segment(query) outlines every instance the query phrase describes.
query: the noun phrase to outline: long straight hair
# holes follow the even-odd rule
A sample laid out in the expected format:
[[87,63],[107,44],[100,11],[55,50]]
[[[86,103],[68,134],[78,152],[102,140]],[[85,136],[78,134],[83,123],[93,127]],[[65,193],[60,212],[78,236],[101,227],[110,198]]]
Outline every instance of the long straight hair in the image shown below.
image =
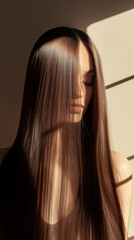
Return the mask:
[[[16,138],[12,146],[4,159],[0,172],[0,184],[2,195],[0,202],[0,217],[6,239],[56,240],[61,239],[68,240],[114,240],[124,240],[124,224],[118,197],[116,192],[113,161],[111,151],[107,115],[107,109],[104,83],[100,58],[96,48],[92,41],[87,34],[80,30],[74,28],[64,27],[57,27],[46,32],[36,42],[31,52],[27,68],[20,122]],[[78,97],[78,84],[79,70],[78,51],[80,41],[84,44],[89,53],[92,54],[95,68],[95,76],[93,80],[93,95],[86,112],[81,121],[75,122],[73,114],[69,114],[69,107],[72,100]],[[57,220],[56,225],[54,219],[54,213]],[[58,175],[56,175],[56,169],[58,169]]]

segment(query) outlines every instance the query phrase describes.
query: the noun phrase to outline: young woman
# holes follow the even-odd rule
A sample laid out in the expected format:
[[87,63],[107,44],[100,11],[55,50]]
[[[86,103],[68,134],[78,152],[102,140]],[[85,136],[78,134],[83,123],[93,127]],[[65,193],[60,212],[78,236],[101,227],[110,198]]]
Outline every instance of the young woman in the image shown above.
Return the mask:
[[98,53],[93,43],[86,33],[77,29],[65,27],[58,27],[48,31],[41,36],[35,44],[32,50],[28,63],[22,108],[18,132],[15,141],[6,155],[2,163],[0,171],[0,215],[1,239],[59,240],[57,239],[70,240],[122,240],[127,239],[127,232],[132,186],[132,175],[130,166],[128,160],[121,155],[112,151],[110,145],[108,127],[106,99],[101,63]]

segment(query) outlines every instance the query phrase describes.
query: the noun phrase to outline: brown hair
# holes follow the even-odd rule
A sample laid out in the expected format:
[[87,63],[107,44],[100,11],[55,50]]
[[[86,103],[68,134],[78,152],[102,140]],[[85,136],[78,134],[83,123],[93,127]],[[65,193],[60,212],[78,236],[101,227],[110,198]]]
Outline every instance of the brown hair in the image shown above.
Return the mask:
[[[7,239],[41,239],[48,240],[57,239],[100,240],[124,240],[124,225],[118,198],[116,192],[108,128],[107,111],[105,91],[101,63],[99,55],[93,43],[87,34],[80,30],[74,28],[64,27],[57,27],[46,32],[38,39],[33,48],[29,59],[26,76],[23,101],[19,127],[17,135],[15,140],[4,160],[2,165],[0,181],[2,193],[0,212],[3,225],[7,235]],[[78,60],[78,49],[80,41],[82,42],[93,57],[96,72],[93,85],[93,96],[85,114],[80,122],[74,123],[68,113],[68,109],[71,99],[75,97],[77,86],[79,65]],[[54,207],[58,222],[54,225],[48,223],[50,218],[53,220],[51,213]],[[54,170],[54,166],[58,166],[60,170],[57,179]],[[53,186],[57,186],[57,191],[54,196]],[[57,202],[52,202],[55,198]],[[54,161],[58,158],[58,162]]]

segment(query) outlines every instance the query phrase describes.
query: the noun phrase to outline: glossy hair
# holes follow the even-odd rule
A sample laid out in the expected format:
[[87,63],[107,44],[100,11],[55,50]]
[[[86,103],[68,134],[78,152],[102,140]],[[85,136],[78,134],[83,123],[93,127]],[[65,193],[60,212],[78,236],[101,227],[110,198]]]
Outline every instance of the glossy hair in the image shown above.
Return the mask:
[[[86,33],[78,29],[66,27],[57,27],[46,32],[38,39],[33,48],[28,62],[20,122],[16,138],[12,146],[4,159],[0,172],[0,185],[2,193],[2,197],[0,201],[0,213],[7,239],[54,240],[62,239],[67,240],[121,240],[125,239],[124,234],[124,225],[118,197],[116,191],[116,186],[114,176],[114,168],[111,151],[109,135],[105,89],[100,58],[95,46],[92,41]],[[81,121],[76,123],[73,122],[73,116],[69,116],[68,112],[71,99],[76,98],[78,86],[78,74],[79,70],[78,51],[80,41],[84,44],[90,54],[92,54],[95,68],[95,76],[93,80],[93,95],[86,112]],[[52,205],[56,211],[58,221],[55,225],[49,224],[47,220],[52,217],[51,212]],[[57,152],[57,142],[59,143],[57,167],[60,166],[60,175],[56,178],[53,171]],[[56,183],[59,188],[57,203],[53,202],[54,198],[52,188]],[[59,140],[57,132],[61,128],[61,134]]]

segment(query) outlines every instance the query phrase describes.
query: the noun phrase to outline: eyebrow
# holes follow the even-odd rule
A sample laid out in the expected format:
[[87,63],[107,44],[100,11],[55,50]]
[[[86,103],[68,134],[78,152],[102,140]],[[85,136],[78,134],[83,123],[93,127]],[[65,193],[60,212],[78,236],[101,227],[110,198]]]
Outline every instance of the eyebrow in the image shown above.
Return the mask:
[[96,70],[93,69],[89,70],[89,71],[84,73],[81,77],[82,77],[88,74],[89,73],[95,73],[95,71]]

